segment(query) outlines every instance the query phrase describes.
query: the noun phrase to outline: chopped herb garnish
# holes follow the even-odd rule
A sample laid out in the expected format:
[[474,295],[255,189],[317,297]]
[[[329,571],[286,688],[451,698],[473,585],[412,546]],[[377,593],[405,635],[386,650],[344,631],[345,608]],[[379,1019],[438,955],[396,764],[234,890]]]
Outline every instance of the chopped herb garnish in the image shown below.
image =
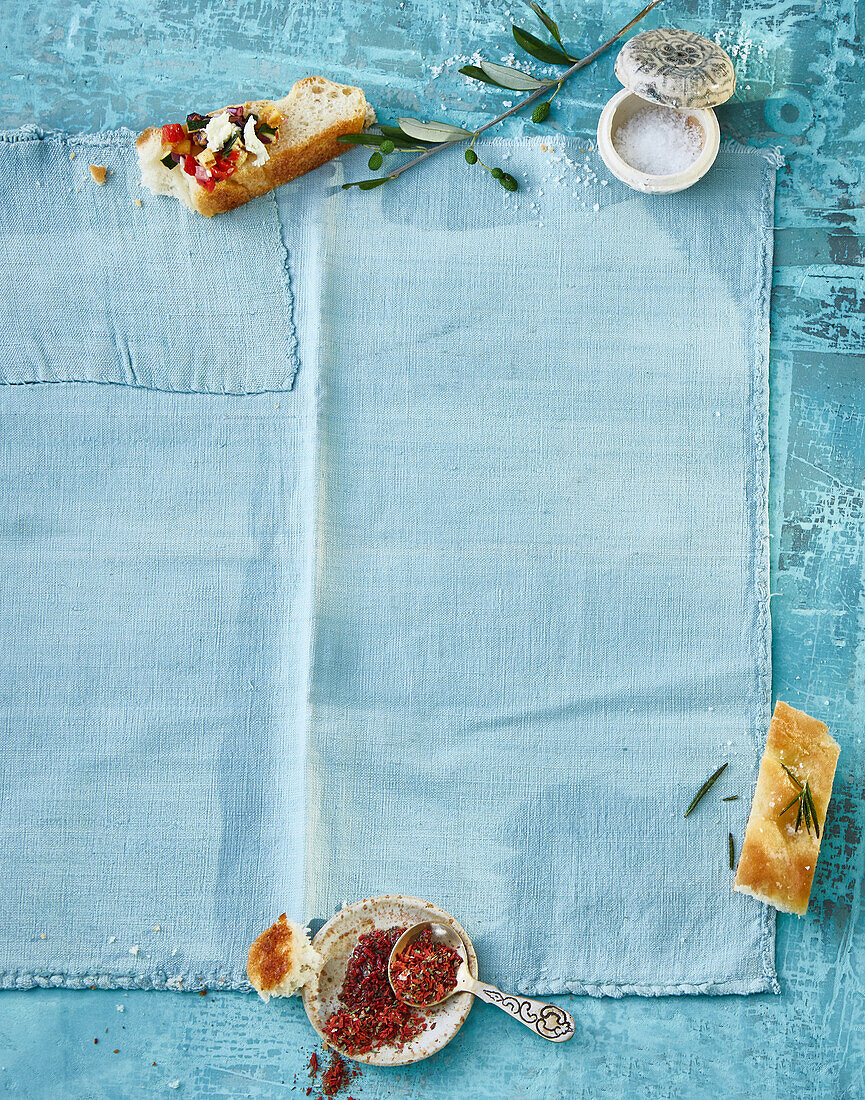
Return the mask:
[[235,130],[235,131],[222,147],[219,154],[224,157],[229,153],[240,137],[239,131]]
[[683,817],[687,818],[710,789],[728,765],[726,761],[719,769],[711,775],[697,792],[686,811]]
[[814,805],[814,797],[811,793],[811,786],[809,782],[804,785],[804,799],[808,804],[809,809],[814,825],[814,833],[817,833],[817,838],[820,839],[820,827],[817,821],[817,806]]
[[729,864],[730,869],[734,869],[735,861],[735,849],[734,840],[732,834],[728,832],[728,842]]
[[738,800],[740,796],[738,795],[733,795],[722,798],[722,801],[727,802]]
[[803,789],[803,785],[798,779],[790,770],[787,766],[782,763],[781,762],[781,766],[786,773],[800,791]]
[[793,831],[798,832],[803,821],[810,836],[812,824],[816,835],[819,840],[820,832],[818,819],[809,782],[802,783],[783,762],[781,766],[797,788],[797,794],[784,808],[778,815],[779,819],[785,815],[794,805],[798,805],[797,814]]

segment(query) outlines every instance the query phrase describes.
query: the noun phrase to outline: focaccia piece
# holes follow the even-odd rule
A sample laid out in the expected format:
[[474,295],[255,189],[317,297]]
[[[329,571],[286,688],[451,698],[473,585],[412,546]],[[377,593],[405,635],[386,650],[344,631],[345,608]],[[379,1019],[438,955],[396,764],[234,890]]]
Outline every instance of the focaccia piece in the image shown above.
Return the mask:
[[[748,894],[782,911],[803,916],[807,910],[840,748],[825,724],[778,700],[771,722],[734,883],[734,890]],[[795,827],[799,808],[797,804],[782,812],[801,790],[782,765],[802,784],[808,783],[817,817],[819,838],[814,827],[808,832],[803,813],[798,832]]]

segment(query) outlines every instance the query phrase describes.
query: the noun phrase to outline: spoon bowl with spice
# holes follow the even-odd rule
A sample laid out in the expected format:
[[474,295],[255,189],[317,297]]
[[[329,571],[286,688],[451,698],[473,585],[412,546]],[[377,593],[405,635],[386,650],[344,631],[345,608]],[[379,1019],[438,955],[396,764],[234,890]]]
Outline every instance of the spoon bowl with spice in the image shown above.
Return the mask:
[[453,929],[446,925],[425,921],[408,928],[393,945],[388,964],[388,977],[395,995],[401,1002],[415,1008],[429,1009],[442,1003],[455,994],[470,993],[486,1003],[495,1005],[542,1037],[554,1042],[563,1042],[572,1038],[575,1032],[575,1021],[572,1015],[558,1006],[503,992],[491,984],[477,980],[470,971],[463,942]]

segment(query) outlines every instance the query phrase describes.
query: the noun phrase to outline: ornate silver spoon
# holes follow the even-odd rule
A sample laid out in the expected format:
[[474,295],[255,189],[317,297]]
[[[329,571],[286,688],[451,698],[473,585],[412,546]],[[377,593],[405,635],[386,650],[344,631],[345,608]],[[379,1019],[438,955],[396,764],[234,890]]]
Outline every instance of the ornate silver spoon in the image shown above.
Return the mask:
[[[506,994],[491,984],[474,979],[469,972],[464,944],[458,935],[450,928],[442,924],[424,922],[407,929],[394,944],[389,958],[388,974],[391,985],[399,999],[413,1007],[428,1008],[445,1000],[456,993],[465,992],[471,993],[487,1003],[498,1007],[545,1039],[555,1042],[563,1042],[572,1038],[575,1032],[575,1021],[572,1015],[558,1006],[515,995]],[[398,992],[398,986],[394,984],[393,963],[418,936],[429,929],[433,939],[451,948],[460,955],[455,986],[437,1001],[420,1004],[409,1000]]]

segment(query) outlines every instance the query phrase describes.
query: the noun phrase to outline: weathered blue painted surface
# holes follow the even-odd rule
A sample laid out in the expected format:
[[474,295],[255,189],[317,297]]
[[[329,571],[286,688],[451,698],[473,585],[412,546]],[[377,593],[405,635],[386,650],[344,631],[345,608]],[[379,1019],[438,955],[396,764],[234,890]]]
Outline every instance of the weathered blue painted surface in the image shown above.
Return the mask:
[[[437,1058],[404,1071],[367,1071],[352,1093],[358,1097],[442,1098],[729,1097],[778,1100],[805,1089],[815,1098],[858,1100],[865,1095],[865,917],[862,905],[865,754],[865,602],[863,598],[865,458],[865,278],[863,274],[863,53],[857,0],[708,0],[668,0],[645,25],[681,25],[713,35],[734,54],[739,78],[737,97],[719,112],[724,132],[750,144],[780,144],[788,160],[779,177],[771,381],[774,679],[776,694],[828,721],[842,745],[835,800],[808,919],[780,918],[777,928],[782,997],[573,1000],[580,1027],[578,1039],[562,1048],[546,1045],[486,1007],[478,1005],[458,1039]],[[469,122],[490,111],[509,95],[469,84],[455,70],[478,49],[495,61],[511,54],[510,17],[531,25],[520,5],[494,0],[323,0],[55,0],[49,5],[7,0],[0,7],[0,101],[6,127],[28,123],[82,130],[123,124],[135,127],[181,113],[195,88],[197,105],[235,101],[238,91],[281,95],[296,78],[314,72],[362,84],[385,118],[405,111]],[[117,1097],[148,1095],[264,1098],[304,1094],[311,1033],[298,1003],[264,1006],[244,996],[35,992],[0,996],[0,1084],[9,1095],[33,1097]],[[580,76],[560,95],[552,126],[565,130],[591,126],[615,87],[610,54]],[[575,46],[590,48],[634,14],[627,0],[556,6],[562,30]],[[424,168],[435,187],[435,161]]]

